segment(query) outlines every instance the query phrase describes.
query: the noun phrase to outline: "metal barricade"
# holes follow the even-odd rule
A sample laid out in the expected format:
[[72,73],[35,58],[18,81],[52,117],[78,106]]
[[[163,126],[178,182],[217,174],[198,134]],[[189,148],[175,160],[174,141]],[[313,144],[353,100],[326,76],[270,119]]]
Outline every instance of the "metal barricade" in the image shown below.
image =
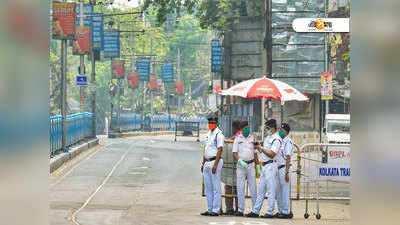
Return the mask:
[[[66,122],[66,146],[68,147],[77,143],[91,136],[92,122],[92,113],[80,113],[67,115]],[[60,115],[56,116],[50,117],[50,126],[49,130],[50,138],[50,157],[54,156],[58,151],[62,150],[62,117]]]
[[329,201],[342,200],[350,200],[350,144],[335,144],[313,143],[309,143],[302,146],[296,152],[297,158],[292,160],[292,167],[296,175],[296,197],[292,200],[305,200],[305,211],[304,218],[308,218],[310,216],[308,206],[309,201],[316,201],[316,218],[321,219],[320,208],[320,200]]
[[[175,141],[177,141],[177,136],[190,136],[197,137],[197,142],[201,141],[200,140],[200,124],[199,122],[185,121],[178,121],[176,122],[175,123]],[[196,134],[196,135],[194,134],[195,132]]]

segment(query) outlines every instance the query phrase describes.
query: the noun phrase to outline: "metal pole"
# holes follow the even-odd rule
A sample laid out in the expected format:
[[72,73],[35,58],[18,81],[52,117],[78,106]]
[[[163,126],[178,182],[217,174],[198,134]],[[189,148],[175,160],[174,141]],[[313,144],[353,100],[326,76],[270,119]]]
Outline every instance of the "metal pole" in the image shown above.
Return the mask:
[[[80,86],[80,111],[83,112],[84,112],[84,98],[85,94],[84,91],[84,87],[82,86]],[[80,66],[79,73],[81,76],[85,75],[84,55],[81,54],[80,57]],[[80,26],[83,26],[84,24],[83,18],[84,14],[83,0],[80,0]]]
[[[109,127],[109,132],[113,130],[112,121],[114,108],[113,101],[113,93],[110,92],[110,98],[111,106]],[[112,60],[110,60],[110,67],[111,77],[110,82],[112,85]]]
[[62,66],[61,75],[61,97],[62,99],[61,104],[62,124],[62,150],[67,152],[66,143],[67,145],[66,129],[67,125],[66,118],[67,97],[67,93],[66,88],[67,88],[66,84],[67,82],[66,78],[67,68],[66,69],[67,63],[67,40],[62,40],[61,43],[61,68]]
[[93,138],[96,137],[96,89],[95,70],[95,57],[94,50],[92,50],[91,53],[92,75],[91,79],[92,83],[92,136]]
[[265,109],[265,99],[263,98],[261,98],[261,108],[262,106],[261,111],[261,139],[263,142],[264,138],[264,129],[265,117],[264,115],[265,111],[264,113]]
[[[131,65],[131,70],[132,72],[136,70],[135,67],[134,55],[135,53],[135,33],[132,33],[131,39],[132,38],[131,46],[132,50]],[[135,102],[134,101],[134,91],[132,88],[131,94],[131,98],[132,104],[131,109],[132,109],[131,111],[133,112],[133,107]]]
[[118,83],[117,81],[118,87],[118,105],[117,120],[118,128],[118,132],[121,132],[120,121],[120,117],[121,107],[120,102],[121,98],[120,100],[121,91],[122,79],[118,79]]
[[[121,132],[120,121],[120,116],[121,108],[120,99],[121,91],[122,79],[118,79],[117,86],[118,84],[118,105],[117,120],[118,128],[118,132]],[[120,24],[118,21],[118,32],[120,29]]]
[[[177,81],[181,82],[180,81],[181,71],[181,63],[180,48],[178,48],[178,63],[177,68],[178,66],[177,71],[178,69],[177,73],[178,71]],[[181,100],[180,96],[181,98],[180,94],[177,94],[178,102],[178,110],[177,108],[178,114],[181,108]]]
[[[324,37],[325,37],[324,43],[325,45],[324,44],[325,52],[324,50],[325,54],[325,71],[328,72],[328,55],[327,50],[328,52],[327,45],[327,34],[329,33],[325,33]],[[326,104],[325,107],[326,107],[325,110],[325,114],[329,114],[329,100],[326,100],[325,103]],[[327,5],[327,1],[325,0],[324,3],[324,9],[325,19],[327,16],[327,10],[326,12]]]
[[[151,101],[150,100],[151,111],[151,115],[153,115],[153,90],[150,89]],[[152,57],[151,55],[150,60],[150,74],[153,74],[154,72],[154,67]],[[150,41],[150,55],[154,54],[153,53],[153,40],[151,36]]]

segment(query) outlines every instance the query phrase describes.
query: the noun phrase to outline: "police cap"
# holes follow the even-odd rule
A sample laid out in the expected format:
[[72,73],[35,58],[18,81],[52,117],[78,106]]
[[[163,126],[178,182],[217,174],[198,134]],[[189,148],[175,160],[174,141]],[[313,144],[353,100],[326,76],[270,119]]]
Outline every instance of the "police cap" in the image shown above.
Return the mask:
[[276,130],[277,124],[275,119],[271,119],[265,122],[265,126],[273,128],[275,128]]
[[291,128],[290,127],[288,123],[282,123],[281,126],[281,128],[288,132],[289,133]]

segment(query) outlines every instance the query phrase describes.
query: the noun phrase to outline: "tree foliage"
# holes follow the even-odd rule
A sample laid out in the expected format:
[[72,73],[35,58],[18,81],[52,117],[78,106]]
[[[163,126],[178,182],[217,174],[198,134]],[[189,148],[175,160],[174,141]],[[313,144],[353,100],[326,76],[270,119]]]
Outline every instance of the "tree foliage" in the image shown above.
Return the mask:
[[[150,7],[154,7],[156,11],[158,25],[167,22],[167,14],[174,14],[178,17],[180,17],[182,11],[195,15],[200,21],[201,28],[206,29],[211,29],[221,33],[230,32],[233,24],[238,22],[239,17],[243,14],[243,8],[259,9],[262,2],[261,0],[246,0],[248,1],[240,0],[187,0],[183,1],[177,0],[145,0],[143,10],[147,11]],[[260,14],[258,13],[251,15],[256,17]],[[259,12],[259,10],[254,10],[254,12]]]

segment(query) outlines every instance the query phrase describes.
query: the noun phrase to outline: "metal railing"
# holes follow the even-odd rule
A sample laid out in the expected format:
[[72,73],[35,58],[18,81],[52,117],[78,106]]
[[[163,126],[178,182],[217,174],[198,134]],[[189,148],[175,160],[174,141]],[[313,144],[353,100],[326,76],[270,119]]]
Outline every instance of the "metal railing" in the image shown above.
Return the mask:
[[[85,113],[80,113],[67,115],[66,121],[67,125],[66,130],[66,146],[68,147],[81,141],[91,136],[92,124],[92,113],[84,112]],[[62,118],[60,114],[56,116],[50,117],[50,156],[53,156],[62,150]]]

